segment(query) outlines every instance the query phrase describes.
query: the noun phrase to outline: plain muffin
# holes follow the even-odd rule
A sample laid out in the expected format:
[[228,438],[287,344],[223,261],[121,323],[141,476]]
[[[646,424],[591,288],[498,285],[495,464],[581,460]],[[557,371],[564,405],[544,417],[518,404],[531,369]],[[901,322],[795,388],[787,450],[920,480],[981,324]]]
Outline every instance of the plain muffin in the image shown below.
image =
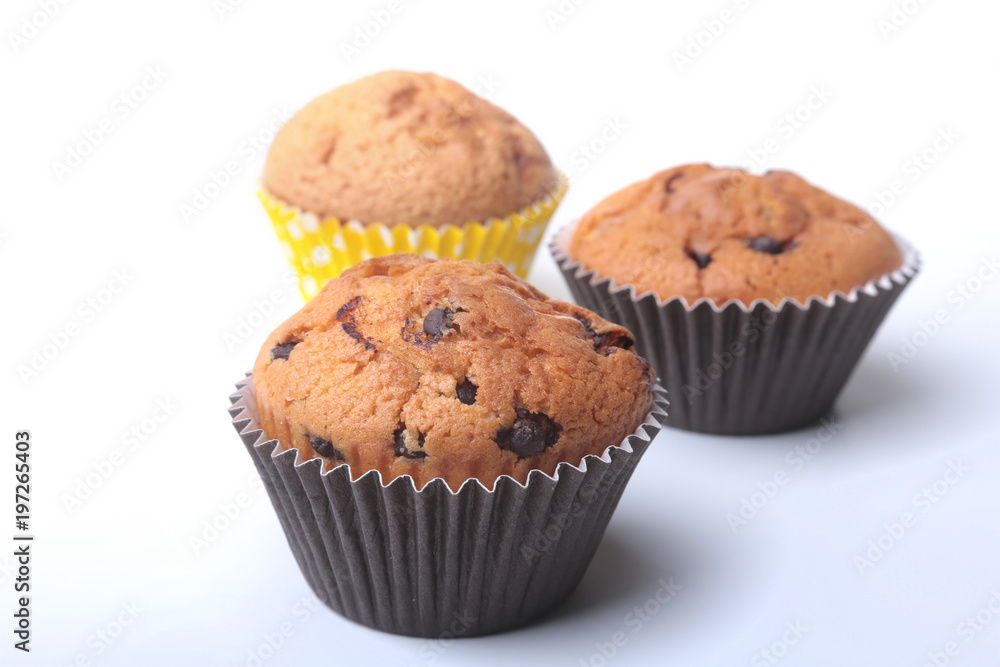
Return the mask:
[[364,224],[454,226],[508,216],[544,198],[557,188],[558,177],[549,157],[535,135],[510,114],[453,81],[431,73],[384,71],[344,85],[309,102],[279,130],[267,155],[262,178],[263,189],[277,199],[324,219],[357,220]]

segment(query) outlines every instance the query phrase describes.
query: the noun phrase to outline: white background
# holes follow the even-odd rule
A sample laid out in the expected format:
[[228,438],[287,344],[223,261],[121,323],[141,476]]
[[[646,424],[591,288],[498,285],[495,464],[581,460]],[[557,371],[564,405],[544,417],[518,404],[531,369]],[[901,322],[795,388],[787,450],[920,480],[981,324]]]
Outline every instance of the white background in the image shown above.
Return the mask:
[[[783,665],[925,665],[1000,666],[1000,589],[1000,428],[997,424],[1000,280],[984,263],[1000,251],[996,212],[1000,54],[996,2],[908,2],[897,31],[879,30],[894,12],[891,0],[825,3],[779,0],[647,3],[591,0],[553,24],[557,3],[409,0],[350,62],[341,48],[388,2],[245,1],[226,12],[211,0],[151,3],[99,0],[69,2],[46,20],[35,0],[6,0],[0,13],[0,148],[0,304],[3,350],[0,467],[0,545],[12,544],[14,432],[33,432],[33,638],[30,656],[13,649],[12,546],[0,549],[0,661],[5,665],[254,665],[338,664],[768,665],[761,651],[773,647]],[[878,217],[922,250],[926,266],[884,323],[838,403],[838,434],[796,472],[785,455],[817,435],[815,428],[773,437],[725,438],[670,431],[660,435],[637,471],[579,590],[550,617],[519,631],[444,645],[369,631],[323,609],[297,614],[314,602],[226,412],[231,387],[250,366],[266,334],[301,305],[276,241],[254,193],[264,154],[250,148],[277,113],[290,112],[334,86],[387,67],[438,71],[474,88],[482,77],[499,82],[492,99],[532,127],[573,183],[550,233],[617,188],[687,160],[786,168],[867,207],[896,180],[899,193]],[[790,478],[735,534],[726,518],[780,470]],[[180,211],[231,160],[241,171],[199,214],[185,221]],[[682,591],[637,628],[626,616],[672,577]],[[547,252],[541,250],[531,279],[550,295],[569,297]],[[105,120],[110,132],[68,173],[56,166]],[[241,499],[246,507],[197,554],[192,540]],[[953,461],[967,469],[932,504],[918,495],[944,477]],[[792,133],[781,120],[822,88],[825,92]],[[702,52],[681,67],[674,58],[705,30]],[[922,347],[895,369],[890,357],[915,337]],[[880,538],[889,549],[869,568],[857,563]],[[43,347],[50,357],[36,375],[21,374]],[[626,639],[609,661],[599,651],[620,631]],[[914,520],[896,537],[882,535],[908,511]],[[152,421],[158,399],[176,406],[160,424]],[[609,144],[597,140],[609,121],[623,127]],[[120,293],[104,292],[117,270],[128,277]],[[912,157],[926,152],[934,163],[915,170]],[[931,336],[919,332],[937,314],[943,318]],[[122,438],[132,428],[148,431],[140,442]],[[256,323],[233,344],[242,320]],[[961,623],[980,612],[980,631]],[[86,300],[104,299],[98,314]]]

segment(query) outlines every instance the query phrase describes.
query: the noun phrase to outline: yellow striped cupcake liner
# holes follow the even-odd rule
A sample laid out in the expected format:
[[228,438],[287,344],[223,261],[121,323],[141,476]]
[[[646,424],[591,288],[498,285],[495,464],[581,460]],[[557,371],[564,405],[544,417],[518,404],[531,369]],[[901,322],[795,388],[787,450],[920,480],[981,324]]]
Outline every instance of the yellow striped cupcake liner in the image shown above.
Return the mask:
[[371,257],[403,252],[415,253],[434,258],[470,259],[482,262],[499,261],[519,277],[526,277],[546,226],[568,190],[568,179],[561,173],[554,190],[539,201],[502,219],[490,219],[484,223],[471,222],[461,226],[448,225],[440,228],[424,225],[414,228],[403,223],[390,227],[381,223],[365,225],[358,221],[343,222],[335,217],[321,220],[315,215],[278,200],[260,187],[258,195],[270,219],[287,258],[297,275],[303,296],[307,302],[331,279],[340,275],[346,268]]

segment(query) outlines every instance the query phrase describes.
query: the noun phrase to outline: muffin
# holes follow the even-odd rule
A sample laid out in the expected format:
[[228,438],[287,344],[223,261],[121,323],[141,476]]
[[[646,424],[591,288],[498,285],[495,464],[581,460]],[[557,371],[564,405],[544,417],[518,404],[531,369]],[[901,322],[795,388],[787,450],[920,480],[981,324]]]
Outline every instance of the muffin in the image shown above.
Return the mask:
[[348,269],[269,336],[255,363],[251,381],[238,386],[233,420],[258,466],[303,572],[320,598],[339,613],[372,627],[409,635],[438,636],[459,616],[468,620],[467,635],[497,632],[532,620],[568,595],[582,577],[633,469],[664,416],[649,364],[634,353],[631,333],[580,307],[549,298],[496,263],[428,259],[410,253],[370,259]]
[[771,171],[761,176],[695,163],[663,171],[608,197],[555,238],[551,249],[577,301],[635,332],[638,352],[653,364],[673,401],[667,425],[719,434],[756,434],[788,430],[808,425],[827,415],[883,317],[920,266],[914,250],[890,234],[862,210],[814,186],[791,172]]
[[361,259],[398,252],[414,252],[430,256],[502,261],[511,271],[526,275],[544,228],[567,188],[538,139],[513,116],[453,81],[430,73],[386,71],[343,85],[309,102],[278,132],[267,155],[259,194],[308,299],[327,281]]

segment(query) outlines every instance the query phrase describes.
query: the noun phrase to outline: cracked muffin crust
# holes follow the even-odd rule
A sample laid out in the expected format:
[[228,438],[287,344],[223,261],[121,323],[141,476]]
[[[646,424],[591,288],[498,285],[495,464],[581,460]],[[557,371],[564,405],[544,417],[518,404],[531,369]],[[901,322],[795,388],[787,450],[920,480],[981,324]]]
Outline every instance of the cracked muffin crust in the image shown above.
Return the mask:
[[634,432],[652,407],[653,374],[648,364],[630,350],[634,341],[629,331],[575,305],[551,299],[495,262],[487,265],[465,260],[431,260],[417,255],[400,254],[370,259],[349,269],[270,335],[256,359],[252,378],[260,422],[267,437],[299,450],[304,460],[322,456],[325,470],[347,462],[354,479],[372,469],[380,471],[384,482],[409,474],[418,488],[439,476],[455,491],[469,478],[478,478],[488,489],[504,473],[523,483],[533,468],[552,474],[560,461],[578,464],[588,454],[599,455]]
[[665,301],[680,295],[690,304],[704,297],[720,305],[733,299],[749,304],[760,298],[777,304],[785,297],[804,303],[812,296],[826,297],[834,291],[848,292],[901,267],[903,257],[890,234],[865,212],[786,171],[770,171],[760,177],[737,169],[715,168],[706,164],[690,164],[663,171],[607,197],[581,218],[569,242],[569,256],[591,270],[622,285],[633,285],[637,294],[652,291]]
[[429,73],[386,71],[346,84],[312,100],[281,128],[268,152],[262,177],[263,187],[275,197],[325,219],[358,220],[365,224],[457,225],[508,216],[555,192],[558,177],[549,157],[535,135],[510,114],[449,79]]

